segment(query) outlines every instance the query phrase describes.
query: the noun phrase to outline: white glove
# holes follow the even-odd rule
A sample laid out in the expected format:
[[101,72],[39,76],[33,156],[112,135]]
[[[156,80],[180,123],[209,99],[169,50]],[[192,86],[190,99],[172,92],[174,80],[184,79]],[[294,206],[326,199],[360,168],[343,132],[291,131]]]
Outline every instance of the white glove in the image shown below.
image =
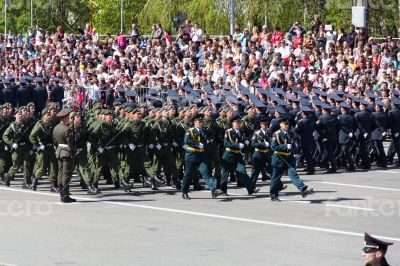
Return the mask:
[[348,135],[351,139],[353,137],[353,133],[349,133]]
[[263,142],[265,142],[265,146],[268,148],[270,146],[269,142],[265,141]]
[[204,148],[204,144],[203,143],[199,143],[199,148],[202,149]]
[[100,148],[99,146],[98,151],[101,155],[104,151],[105,150],[101,147]]
[[187,146],[186,144],[181,147],[185,150],[187,150],[188,144]]
[[178,143],[174,141],[172,144],[174,147],[178,147]]
[[313,133],[313,137],[316,137],[317,136],[317,132],[314,131]]
[[292,144],[287,144],[287,149],[290,150],[291,150],[292,146]]
[[322,142],[326,142],[327,140],[327,138],[322,139]]
[[12,148],[15,150],[19,148],[17,147],[19,147],[17,143],[13,143],[12,146]]
[[382,135],[382,137],[386,137],[387,133],[388,132],[383,132]]
[[399,133],[395,133],[394,136],[395,137],[397,138],[399,135]]
[[246,140],[245,143],[247,145],[249,145],[250,142],[248,141],[250,140]]
[[88,141],[86,147],[87,145],[87,151],[90,151],[91,147],[91,143],[89,142]]
[[156,147],[159,151],[161,149],[161,145],[159,144],[157,144]]
[[239,143],[239,147],[241,150],[244,146],[244,144],[243,143]]
[[363,134],[364,138],[367,138],[368,134],[369,133],[365,133]]
[[29,155],[33,155],[34,151],[32,150],[30,150],[29,153]]
[[123,149],[124,145],[122,144],[120,144],[119,147],[121,149]]
[[43,150],[41,151],[45,150],[45,146],[44,145],[40,143],[39,150]]
[[131,143],[128,145],[131,150],[133,151],[134,150],[136,146],[133,144]]
[[149,149],[153,149],[154,148],[154,144],[150,144],[148,145]]

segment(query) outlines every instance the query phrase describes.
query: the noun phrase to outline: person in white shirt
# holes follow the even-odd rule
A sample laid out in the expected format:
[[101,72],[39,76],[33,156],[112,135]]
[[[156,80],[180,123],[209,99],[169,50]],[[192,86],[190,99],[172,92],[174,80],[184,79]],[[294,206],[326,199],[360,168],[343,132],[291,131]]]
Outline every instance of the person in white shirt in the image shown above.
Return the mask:
[[203,32],[201,28],[200,29],[198,23],[195,23],[193,28],[192,29],[192,35],[191,33],[192,41],[195,42],[201,42],[202,40],[202,36]]

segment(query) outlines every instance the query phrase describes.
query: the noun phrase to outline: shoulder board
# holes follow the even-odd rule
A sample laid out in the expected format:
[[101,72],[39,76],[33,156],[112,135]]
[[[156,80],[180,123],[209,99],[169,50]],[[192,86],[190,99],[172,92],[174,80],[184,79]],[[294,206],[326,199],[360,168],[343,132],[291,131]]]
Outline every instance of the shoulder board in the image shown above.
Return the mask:
[[256,132],[257,134],[261,134],[259,133],[262,131],[258,130]]
[[232,131],[232,128],[231,128],[227,130],[228,132]]
[[280,130],[276,131],[275,130],[274,134],[279,134],[280,132]]

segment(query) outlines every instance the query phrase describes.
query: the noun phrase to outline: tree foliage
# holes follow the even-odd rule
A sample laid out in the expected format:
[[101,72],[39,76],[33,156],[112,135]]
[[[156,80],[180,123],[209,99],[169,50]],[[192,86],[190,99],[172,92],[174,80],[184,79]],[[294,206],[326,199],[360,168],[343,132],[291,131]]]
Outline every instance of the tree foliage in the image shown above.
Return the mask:
[[[176,34],[176,22],[172,21],[178,16],[190,18],[194,22],[198,22],[207,34],[229,34],[229,0],[124,0],[124,31],[128,32],[132,23],[137,23],[144,33],[150,33],[152,24],[160,22],[164,28]],[[265,23],[270,30],[277,25],[286,31],[296,19],[309,27],[313,15],[319,15],[323,22],[329,22],[336,27],[343,26],[346,30],[351,24],[351,0],[235,0],[235,22],[243,27],[261,26]],[[84,23],[92,23],[98,30],[99,34],[112,33],[118,33],[120,29],[120,6],[121,0],[33,0],[34,6],[34,25],[38,24],[43,28],[53,31],[58,25],[62,25],[65,31],[77,31],[78,27],[84,27]],[[371,36],[384,36],[388,34],[396,34],[399,20],[399,12],[396,1],[388,0],[370,0],[368,12],[369,16],[369,31]],[[25,32],[30,25],[30,0],[11,0],[7,10],[8,29],[14,32]],[[4,32],[4,0],[0,3],[0,31]]]

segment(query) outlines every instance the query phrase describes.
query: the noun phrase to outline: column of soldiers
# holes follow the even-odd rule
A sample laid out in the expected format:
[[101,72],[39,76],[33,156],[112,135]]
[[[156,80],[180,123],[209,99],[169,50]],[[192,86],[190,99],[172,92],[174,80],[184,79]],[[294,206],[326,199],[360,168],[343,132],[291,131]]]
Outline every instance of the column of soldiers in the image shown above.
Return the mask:
[[[100,193],[99,180],[103,176],[108,184],[114,184],[115,188],[128,192],[133,188],[133,182],[139,182],[153,190],[165,185],[170,185],[182,191],[183,199],[190,199],[188,193],[190,184],[196,190],[204,189],[199,180],[203,177],[214,198],[222,194],[228,195],[228,180],[235,180],[239,186],[244,186],[250,195],[257,193],[256,183],[261,173],[263,180],[271,179],[271,200],[279,201],[278,192],[286,188],[279,179],[285,170],[304,198],[314,192],[299,180],[297,167],[304,167],[307,174],[315,174],[315,167],[325,168],[327,173],[335,173],[340,167],[352,172],[357,168],[370,169],[372,164],[385,168],[400,151],[400,99],[394,96],[384,101],[369,93],[365,98],[339,93],[330,95],[314,89],[313,95],[304,95],[300,90],[289,93],[276,92],[272,93],[260,90],[260,100],[255,100],[251,103],[230,102],[218,108],[214,105],[200,106],[192,104],[184,107],[173,101],[160,107],[142,104],[132,108],[115,101],[113,110],[105,108],[99,103],[94,103],[90,110],[74,110],[68,113],[68,126],[74,142],[73,167],[81,179],[81,185],[91,196]],[[59,148],[54,141],[53,131],[60,122],[56,114],[61,110],[59,102],[49,102],[38,116],[33,102],[15,109],[8,103],[1,106],[0,117],[0,167],[1,183],[8,187],[18,171],[23,168],[23,188],[36,190],[44,176],[49,176],[51,192],[65,192],[66,184],[58,181],[60,159],[57,154]],[[389,137],[391,142],[387,155],[382,141]],[[247,173],[246,166],[251,166],[251,175]],[[241,113],[239,106],[244,107]]]

